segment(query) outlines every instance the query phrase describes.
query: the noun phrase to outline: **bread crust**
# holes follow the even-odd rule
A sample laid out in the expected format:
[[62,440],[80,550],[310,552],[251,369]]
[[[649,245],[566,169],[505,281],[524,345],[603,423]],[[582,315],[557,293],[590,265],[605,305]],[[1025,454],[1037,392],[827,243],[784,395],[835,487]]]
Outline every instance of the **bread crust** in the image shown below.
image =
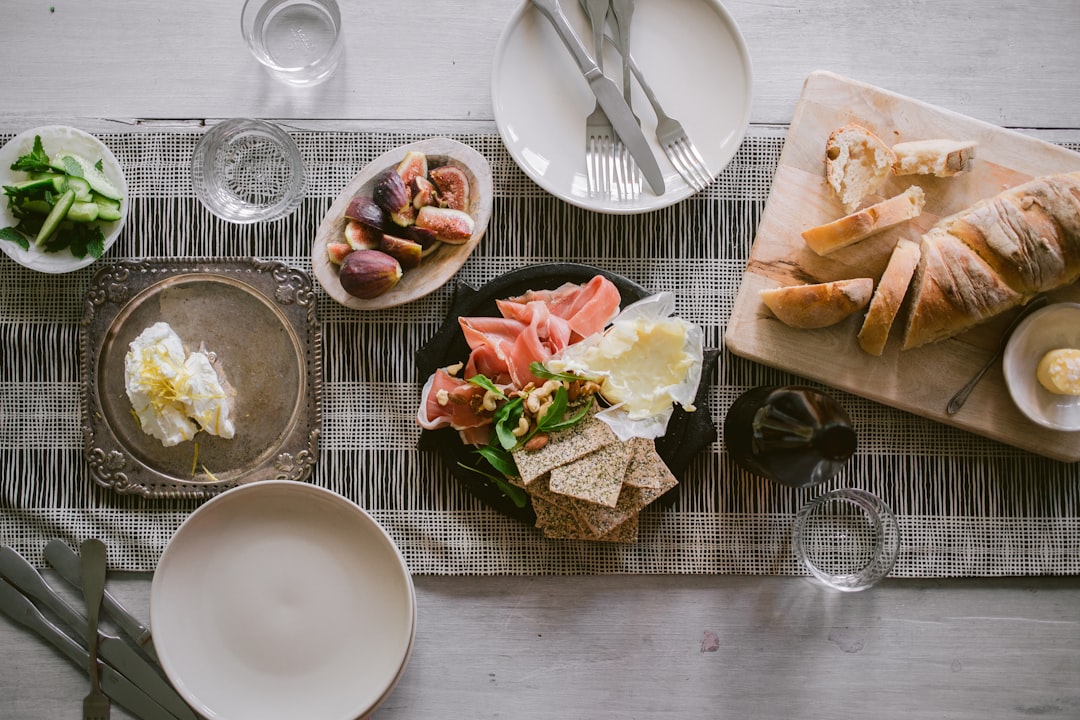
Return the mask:
[[891,147],[896,157],[892,170],[895,175],[926,174],[941,177],[951,177],[970,170],[974,163],[977,143],[973,141],[966,141],[946,139],[931,139],[911,141],[895,144]]
[[762,300],[779,320],[792,327],[804,329],[813,329],[827,327],[838,323],[869,304],[874,285],[872,278],[855,278],[814,284],[794,285],[758,291]]
[[918,216],[922,211],[925,204],[925,194],[919,186],[913,185],[902,193],[831,222],[816,226],[805,230],[801,234],[808,246],[817,254],[823,256],[857,243],[871,236]]
[[922,239],[922,256],[913,281],[912,304],[903,346],[905,350],[951,337],[1022,303],[1034,294],[1053,290],[1080,279],[1080,171],[1038,178],[982,201],[937,223]]
[[858,335],[858,341],[863,351],[878,357],[883,353],[890,331],[908,290],[921,256],[921,249],[919,243],[901,238],[894,247],[892,254],[872,297],[862,326]]

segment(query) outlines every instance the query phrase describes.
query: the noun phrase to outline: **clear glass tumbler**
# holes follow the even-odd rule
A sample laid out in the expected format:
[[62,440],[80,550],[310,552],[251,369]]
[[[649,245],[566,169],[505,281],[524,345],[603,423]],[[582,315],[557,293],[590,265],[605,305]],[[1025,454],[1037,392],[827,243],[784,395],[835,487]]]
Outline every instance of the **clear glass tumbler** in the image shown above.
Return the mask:
[[896,517],[886,503],[872,493],[852,488],[842,488],[810,500],[797,514],[792,529],[792,542],[794,553],[815,578],[832,588],[843,591],[858,591],[867,589],[888,575],[899,556],[900,534]]
[[337,67],[343,55],[342,31],[340,10],[335,0],[246,0],[241,13],[242,33],[249,49],[257,60],[277,79],[289,85],[300,87],[314,86],[328,79]]

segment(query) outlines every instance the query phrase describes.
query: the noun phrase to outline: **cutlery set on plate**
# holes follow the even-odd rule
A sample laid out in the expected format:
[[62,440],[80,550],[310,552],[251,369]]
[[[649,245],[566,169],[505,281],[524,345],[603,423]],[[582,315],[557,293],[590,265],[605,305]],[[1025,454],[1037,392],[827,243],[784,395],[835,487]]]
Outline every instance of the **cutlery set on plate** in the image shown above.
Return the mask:
[[[160,672],[148,629],[115,601],[105,590],[106,563],[105,546],[100,540],[91,539],[83,542],[78,555],[62,541],[54,540],[46,546],[45,557],[61,577],[75,588],[81,589],[86,605],[85,615],[71,606],[24,557],[9,547],[0,546],[0,610],[13,620],[35,631],[88,673],[92,690],[83,700],[83,720],[107,720],[110,715],[110,702],[114,701],[138,717],[146,720],[167,719],[196,720],[196,716]],[[102,608],[130,638],[131,643],[98,628],[98,617]]]
[[[632,105],[632,78],[636,79],[649,101],[657,118],[657,139],[666,156],[685,181],[696,191],[703,189],[713,180],[705,162],[680,123],[666,114],[633,58],[630,49],[630,28],[635,0],[580,0],[590,20],[594,55],[590,53],[567,19],[558,0],[531,0],[533,5],[549,20],[577,63],[597,100],[594,111],[586,118],[586,170],[589,194],[593,196],[609,196],[614,200],[635,200],[642,191],[642,174],[655,195],[660,196],[665,192],[664,176],[643,132]],[[606,40],[617,47],[622,61],[622,90],[603,71],[603,44]],[[613,35],[608,32],[608,18],[613,19]]]

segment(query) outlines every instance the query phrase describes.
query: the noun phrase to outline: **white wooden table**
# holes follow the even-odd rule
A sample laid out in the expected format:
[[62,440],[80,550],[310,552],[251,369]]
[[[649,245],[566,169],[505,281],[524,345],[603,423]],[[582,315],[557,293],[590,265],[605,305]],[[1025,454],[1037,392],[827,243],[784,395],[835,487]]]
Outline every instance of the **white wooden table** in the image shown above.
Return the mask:
[[[851,717],[865,715],[911,718],[1080,717],[1080,577],[931,581],[888,580],[868,593],[833,594],[802,578],[663,576],[597,577],[416,577],[420,623],[412,663],[378,718]],[[347,63],[329,83],[310,91],[290,91],[271,82],[247,53],[239,34],[239,2],[148,3],[134,0],[5,3],[0,13],[0,122],[17,127],[22,119],[177,124],[239,115],[290,120],[296,125],[440,131],[494,130],[489,82],[494,46],[517,0],[404,0],[381,3],[342,0],[347,36]],[[754,124],[787,124],[807,72],[827,69],[985,120],[1053,139],[1080,139],[1080,5],[1074,0],[1045,0],[1037,5],[969,0],[880,3],[869,0],[772,3],[739,0],[726,3],[748,41],[755,72]],[[0,625],[0,718],[27,720],[77,717],[86,679],[52,649],[5,620]],[[150,575],[113,575],[109,585],[139,616],[148,617]]]

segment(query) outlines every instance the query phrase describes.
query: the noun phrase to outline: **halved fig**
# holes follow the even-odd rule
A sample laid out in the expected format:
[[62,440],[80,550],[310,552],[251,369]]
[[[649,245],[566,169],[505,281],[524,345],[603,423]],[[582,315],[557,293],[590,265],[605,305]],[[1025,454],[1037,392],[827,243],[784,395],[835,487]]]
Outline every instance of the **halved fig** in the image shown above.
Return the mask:
[[390,235],[384,233],[379,249],[397,260],[404,270],[415,268],[420,264],[423,249],[419,243],[406,239]]
[[415,213],[408,190],[401,176],[394,169],[388,169],[378,174],[375,178],[372,193],[373,201],[386,212],[392,221],[399,225],[406,226],[411,224],[415,219]]
[[474,221],[468,213],[456,209],[425,206],[420,209],[417,215],[416,222],[417,227],[433,230],[438,240],[451,244],[464,244],[472,235],[474,228]]
[[415,224],[405,229],[404,237],[418,243],[425,249],[430,246],[439,242],[434,230],[422,227]]
[[381,232],[388,221],[386,212],[370,198],[364,195],[358,195],[350,201],[343,216],[350,220],[355,220]]
[[442,246],[442,242],[437,240],[430,244],[423,247],[421,254],[421,258],[426,258],[431,254],[438,250],[438,248]]
[[419,177],[426,177],[428,170],[428,164],[426,155],[421,152],[410,150],[396,168],[396,172],[401,177],[406,188],[410,188],[414,180]]
[[350,220],[346,222],[344,233],[345,241],[352,250],[371,249],[377,249],[383,233],[379,230],[357,220]]
[[336,265],[341,265],[346,256],[354,250],[347,242],[328,242],[326,247],[329,260]]
[[437,190],[441,206],[452,209],[463,211],[468,211],[469,207],[470,189],[468,178],[460,168],[452,165],[444,165],[430,170],[429,176]]
[[339,279],[344,290],[353,296],[366,299],[374,298],[386,292],[398,283],[402,275],[402,269],[398,261],[389,255],[377,250],[360,250],[349,253],[344,259],[339,271]]
[[413,179],[411,186],[412,202],[414,208],[418,209],[425,206],[438,204],[437,190],[434,184],[425,177],[417,177]]

